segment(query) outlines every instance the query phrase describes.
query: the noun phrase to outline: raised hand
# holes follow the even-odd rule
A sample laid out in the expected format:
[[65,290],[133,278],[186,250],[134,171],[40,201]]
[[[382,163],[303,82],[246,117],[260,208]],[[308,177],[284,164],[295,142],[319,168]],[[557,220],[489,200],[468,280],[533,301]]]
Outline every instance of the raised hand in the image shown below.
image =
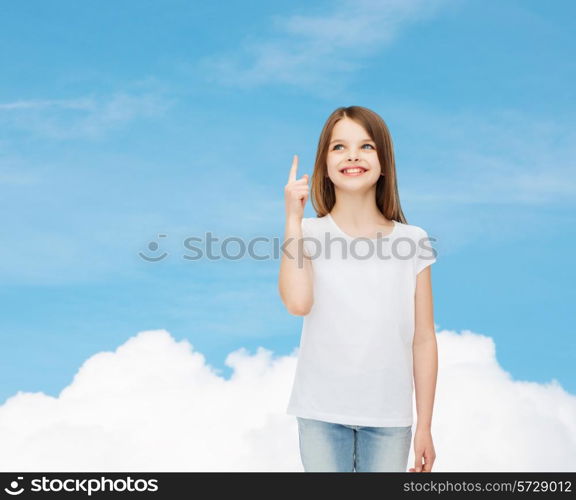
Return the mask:
[[308,178],[308,174],[304,174],[300,179],[296,179],[298,166],[298,156],[294,154],[292,165],[289,174],[288,181],[284,188],[285,196],[286,217],[288,218],[292,217],[301,219],[304,214],[304,208],[309,195]]

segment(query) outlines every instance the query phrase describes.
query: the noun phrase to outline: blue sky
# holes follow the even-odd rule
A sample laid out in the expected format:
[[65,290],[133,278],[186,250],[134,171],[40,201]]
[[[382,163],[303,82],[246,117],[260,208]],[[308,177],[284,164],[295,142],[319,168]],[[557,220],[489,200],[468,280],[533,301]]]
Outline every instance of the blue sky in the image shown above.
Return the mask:
[[[409,223],[424,227],[435,240],[439,260],[432,266],[436,323],[440,329],[474,332],[494,339],[498,363],[516,379],[543,383],[555,379],[568,391],[575,394],[574,277],[569,251],[574,244],[576,177],[575,115],[574,2],[503,1],[263,2],[116,1],[80,2],[54,0],[6,3],[0,20],[1,64],[0,93],[0,176],[3,243],[0,264],[0,402],[20,391],[57,395],[70,382],[85,359],[99,352],[112,350],[142,330],[165,329],[178,340],[187,339],[223,376],[232,373],[223,361],[230,352],[243,347],[253,353],[260,345],[282,356],[298,345],[302,319],[287,314],[277,293],[278,256],[267,260],[186,260],[183,239],[210,231],[217,237],[282,237],[284,222],[283,189],[294,153],[300,156],[299,176],[311,172],[320,129],[333,108],[354,104],[372,108],[385,119],[393,136],[402,207]],[[138,256],[154,240],[169,255],[159,263],[146,262]],[[309,203],[305,216],[315,215]]]

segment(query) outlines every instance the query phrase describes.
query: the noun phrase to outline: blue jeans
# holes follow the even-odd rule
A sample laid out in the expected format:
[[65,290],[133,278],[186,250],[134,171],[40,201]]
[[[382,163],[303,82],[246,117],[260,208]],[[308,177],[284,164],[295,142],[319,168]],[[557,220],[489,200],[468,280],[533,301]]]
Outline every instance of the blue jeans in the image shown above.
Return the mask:
[[412,434],[412,426],[390,427],[375,427],[339,424],[312,419],[296,417],[298,422],[300,455],[302,463],[306,472],[406,472]]

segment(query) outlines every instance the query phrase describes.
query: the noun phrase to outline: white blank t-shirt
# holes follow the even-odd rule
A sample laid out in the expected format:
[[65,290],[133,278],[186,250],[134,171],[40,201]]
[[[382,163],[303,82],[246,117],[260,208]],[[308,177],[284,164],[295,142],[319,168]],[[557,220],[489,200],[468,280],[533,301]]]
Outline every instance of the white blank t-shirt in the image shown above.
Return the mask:
[[417,226],[396,222],[391,233],[379,239],[353,238],[342,231],[329,214],[322,217],[302,218],[304,252],[312,258],[314,303],[309,313],[304,315],[295,377],[287,409],[288,414],[335,423],[369,426],[408,426],[413,424],[413,369],[412,346],[415,322],[414,295],[417,274],[437,259],[425,230]]

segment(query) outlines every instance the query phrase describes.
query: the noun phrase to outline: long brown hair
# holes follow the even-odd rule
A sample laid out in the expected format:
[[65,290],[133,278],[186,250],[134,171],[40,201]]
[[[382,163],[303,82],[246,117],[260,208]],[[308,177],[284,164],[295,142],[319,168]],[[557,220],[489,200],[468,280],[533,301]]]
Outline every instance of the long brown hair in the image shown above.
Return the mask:
[[327,119],[320,135],[312,178],[311,187],[311,203],[317,213],[317,217],[322,217],[331,211],[336,201],[334,185],[328,176],[326,161],[330,139],[335,124],[340,120],[347,117],[355,121],[363,127],[375,143],[379,161],[383,175],[379,176],[376,186],[375,199],[376,204],[381,213],[388,219],[403,223],[407,223],[401,208],[398,189],[392,138],[386,123],[378,114],[367,108],[359,106],[338,107]]

